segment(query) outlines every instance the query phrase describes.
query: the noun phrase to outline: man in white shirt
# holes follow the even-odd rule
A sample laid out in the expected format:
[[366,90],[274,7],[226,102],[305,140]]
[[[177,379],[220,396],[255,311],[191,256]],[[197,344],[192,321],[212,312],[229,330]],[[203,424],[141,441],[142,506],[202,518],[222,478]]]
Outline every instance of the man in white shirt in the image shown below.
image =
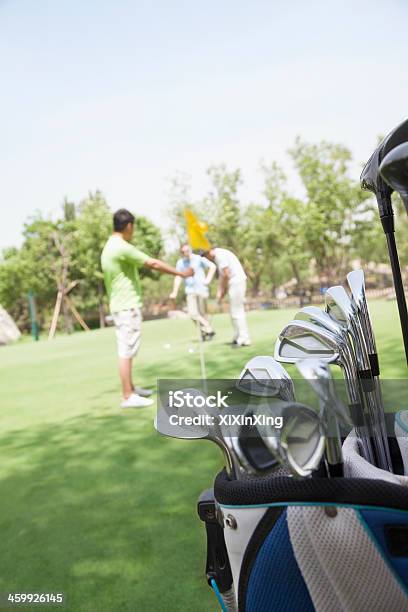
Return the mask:
[[[201,255],[194,254],[188,244],[183,244],[180,249],[182,257],[177,261],[176,268],[178,272],[183,273],[189,269],[193,269],[195,275],[184,279],[188,313],[191,318],[199,327],[201,334],[203,340],[210,340],[215,334],[206,315],[206,303],[209,293],[208,286],[214,276],[216,269],[215,264],[200,256]],[[174,278],[173,290],[169,297],[172,299],[176,299],[182,280],[181,275]]]
[[212,248],[204,253],[205,257],[216,264],[219,274],[219,286],[217,292],[217,298],[220,302],[228,292],[230,312],[234,331],[233,345],[238,347],[250,345],[250,338],[246,320],[245,305],[246,283],[246,274],[240,262],[235,254],[230,250],[216,247],[218,248]]

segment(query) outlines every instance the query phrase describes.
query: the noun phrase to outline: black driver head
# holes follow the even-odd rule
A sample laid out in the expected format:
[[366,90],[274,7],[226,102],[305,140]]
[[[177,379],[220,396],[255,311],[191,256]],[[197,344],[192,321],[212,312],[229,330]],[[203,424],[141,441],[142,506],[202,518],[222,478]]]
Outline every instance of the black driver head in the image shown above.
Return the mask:
[[380,165],[385,156],[394,148],[403,143],[408,141],[408,119],[406,119],[385,137],[378,146],[366,164],[360,176],[360,184],[363,189],[371,191],[376,195],[379,207],[380,217],[386,216],[392,214],[391,202],[390,197],[393,190],[383,179],[380,173]]
[[381,176],[391,189],[399,193],[401,197],[408,214],[408,142],[404,142],[391,150],[383,159],[379,168]]

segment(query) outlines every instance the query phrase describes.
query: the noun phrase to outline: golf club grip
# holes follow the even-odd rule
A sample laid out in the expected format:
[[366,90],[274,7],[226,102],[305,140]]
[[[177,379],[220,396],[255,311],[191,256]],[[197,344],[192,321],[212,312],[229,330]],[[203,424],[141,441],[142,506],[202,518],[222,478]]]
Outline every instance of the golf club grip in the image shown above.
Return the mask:
[[362,388],[364,392],[370,392],[374,390],[374,382],[372,373],[371,369],[367,369],[365,370],[361,369],[359,370],[358,371],[358,375],[361,385]]
[[407,364],[408,366],[408,313],[400,266],[394,233],[386,233],[387,243],[389,255],[392,271],[400,320],[403,339]]
[[370,352],[369,357],[371,372],[373,377],[376,377],[380,375],[380,369],[378,355],[375,351],[375,353],[371,353]]

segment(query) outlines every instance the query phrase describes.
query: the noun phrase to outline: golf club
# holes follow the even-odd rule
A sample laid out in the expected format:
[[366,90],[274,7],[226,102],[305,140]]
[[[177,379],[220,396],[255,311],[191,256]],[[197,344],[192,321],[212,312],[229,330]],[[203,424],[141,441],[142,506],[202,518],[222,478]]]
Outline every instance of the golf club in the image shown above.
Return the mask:
[[320,415],[325,426],[326,442],[326,457],[328,465],[328,470],[331,477],[344,476],[343,464],[342,445],[338,419],[338,414],[348,424],[350,422],[345,408],[335,394],[333,382],[328,364],[319,360],[307,359],[296,363],[297,368],[303,377],[311,386],[318,396],[321,410]]
[[[375,337],[372,325],[367,301],[365,293],[365,282],[363,270],[359,269],[348,272],[347,279],[351,294],[351,300],[353,309],[356,314],[363,332],[366,341],[369,359],[371,364],[371,370],[373,377],[375,389],[378,405],[384,410],[379,376],[380,374],[380,369]],[[388,440],[388,435],[384,417],[381,421],[382,426],[384,429],[384,437]],[[390,462],[392,463],[391,457]]]
[[[241,372],[236,384],[238,390],[248,395],[267,398],[271,400],[294,400],[294,388],[292,379],[280,363],[269,356],[256,356],[248,361]],[[227,435],[224,430],[224,438],[227,445],[231,448],[234,455],[238,457],[241,464],[247,473],[260,473],[264,474],[274,470],[279,466],[279,462],[265,445],[260,437],[249,433],[244,426],[240,431],[240,435]],[[245,445],[245,452],[242,450]]]
[[[348,341],[348,337],[341,325],[331,317],[330,317],[328,313],[315,306],[305,306],[295,316],[295,320],[305,320],[322,327],[336,334],[342,334],[345,340]],[[355,426],[355,430],[358,438],[361,440],[368,437],[368,432],[363,427]],[[348,421],[353,424],[350,416],[347,416]],[[339,417],[344,421],[344,415]]]
[[341,367],[345,379],[351,417],[360,438],[361,453],[365,459],[371,463],[374,463],[374,455],[371,446],[371,440],[368,434],[360,388],[357,377],[357,368],[354,356],[342,334],[333,332],[308,321],[294,320],[284,327],[275,344],[275,359],[288,363],[296,363],[300,360],[312,358],[322,360],[328,363],[335,363]]
[[399,193],[403,202],[405,209],[408,215],[408,142],[404,142],[393,149],[385,156],[380,165],[380,174],[387,184],[395,191]]
[[[263,443],[280,464],[287,467],[295,477],[308,477],[319,468],[325,447],[325,436],[319,415],[313,410],[303,404],[295,402],[280,402],[268,406],[264,405],[261,409],[255,410],[252,414],[267,417],[269,413],[275,418],[279,415],[282,419],[282,425],[281,429],[273,428],[267,424],[256,424],[255,427]],[[246,443],[250,438],[242,436],[242,452],[246,454],[248,461],[255,464],[256,458],[251,453],[251,449]]]
[[387,154],[399,145],[408,141],[408,118],[390,132],[381,142],[365,165],[360,178],[361,187],[374,193],[377,200],[380,218],[386,238],[396,294],[407,364],[408,366],[408,313],[395,237],[395,231],[394,218],[391,199],[393,188],[385,182],[380,173],[380,165]]
[[[154,428],[162,435],[174,438],[191,440],[204,439],[210,440],[216,443],[223,451],[226,464],[227,473],[230,479],[240,478],[241,468],[239,461],[230,445],[225,442],[219,423],[211,424],[210,420],[203,419],[203,423],[199,425],[183,425],[178,422],[174,424],[170,422],[170,417],[175,414],[179,417],[191,417],[199,415],[205,416],[206,409],[204,408],[199,412],[192,408],[187,408],[186,403],[183,406],[176,410],[168,405],[164,407],[160,407],[154,420]],[[192,388],[183,390],[184,394],[190,394],[194,397],[200,396],[205,397],[203,393],[196,389]]]
[[354,345],[354,349],[358,370],[358,375],[368,411],[370,429],[373,436],[373,442],[376,455],[376,465],[382,469],[392,471],[392,463],[387,440],[383,405],[379,401],[375,386],[365,337],[356,312],[349,296],[343,286],[335,286],[328,289],[325,295],[326,311],[344,330],[345,336],[349,335],[352,340],[351,349]]
[[237,389],[245,393],[255,396],[270,397],[278,398],[282,400],[294,401],[295,397],[293,382],[289,375],[282,365],[273,358],[269,356],[256,356],[247,363],[242,371],[236,384]]

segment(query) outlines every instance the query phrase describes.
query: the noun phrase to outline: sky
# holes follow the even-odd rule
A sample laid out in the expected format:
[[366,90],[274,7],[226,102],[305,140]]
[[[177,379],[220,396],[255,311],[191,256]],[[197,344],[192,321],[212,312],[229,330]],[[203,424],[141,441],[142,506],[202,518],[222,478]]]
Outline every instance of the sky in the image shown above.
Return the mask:
[[56,216],[65,197],[77,202],[96,189],[101,189],[112,209],[126,207],[153,220],[165,229],[170,177],[181,171],[191,176],[193,198],[202,197],[208,187],[206,169],[212,164],[225,162],[229,168],[241,167],[245,183],[241,191],[243,201],[262,199],[261,159],[279,161],[288,173],[291,190],[300,189],[286,153],[297,135],[315,143],[323,139],[346,144],[354,155],[353,176],[358,177],[360,164],[370,156],[379,134],[384,134],[408,116],[407,24],[408,4],[405,0],[350,1],[206,0],[149,0],[58,0],[0,0],[0,228],[0,248],[20,244],[23,222],[36,211]]

